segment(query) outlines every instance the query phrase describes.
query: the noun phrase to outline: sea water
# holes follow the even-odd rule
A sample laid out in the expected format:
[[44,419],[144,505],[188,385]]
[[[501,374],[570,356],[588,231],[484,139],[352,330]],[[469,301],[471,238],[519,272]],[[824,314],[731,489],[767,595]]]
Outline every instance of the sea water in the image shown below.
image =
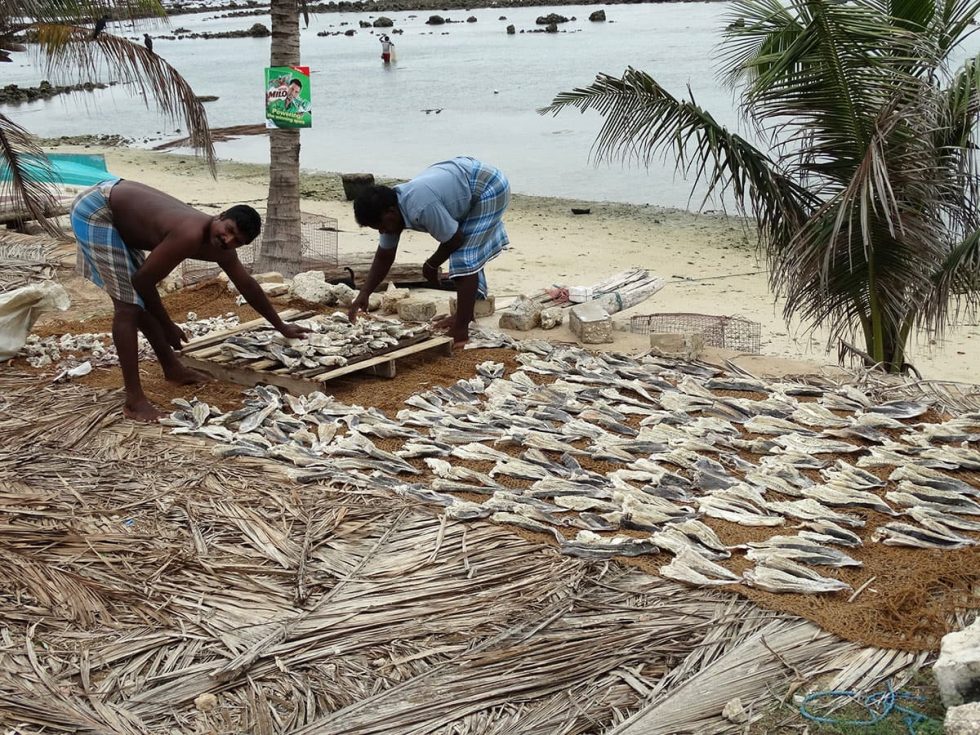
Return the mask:
[[[672,156],[668,161],[596,163],[591,153],[603,119],[596,113],[569,109],[556,116],[537,114],[560,92],[589,85],[598,72],[618,76],[629,66],[646,71],[673,95],[693,99],[720,123],[755,140],[751,130],[741,123],[734,95],[721,79],[724,68],[718,45],[731,8],[724,1],[632,5],[493,8],[438,12],[454,23],[427,26],[428,11],[384,13],[394,21],[394,29],[361,29],[357,21],[375,18],[367,13],[323,13],[311,16],[310,26],[301,31],[301,63],[311,68],[313,127],[302,132],[301,167],[315,170],[371,172],[379,176],[410,178],[429,164],[456,155],[473,155],[504,169],[515,192],[587,200],[604,200],[697,209],[703,192],[675,172]],[[155,38],[154,50],[188,79],[197,95],[216,95],[220,99],[205,104],[211,127],[263,123],[264,70],[269,60],[269,38],[174,40]],[[46,137],[100,133],[123,135],[148,146],[184,133],[144,102],[136,85],[119,85],[91,93],[78,93],[6,108],[3,112],[35,134]],[[145,29],[155,36],[176,28],[215,32],[247,29],[254,23],[271,24],[268,15],[223,18],[216,13],[174,16],[170,28],[111,23],[109,31],[139,41]],[[19,53],[14,64],[4,64],[3,84],[33,85],[45,77],[54,82],[78,81],[67,74],[43,68]],[[220,158],[267,164],[270,152],[266,136],[249,136],[215,146]],[[558,34],[520,32],[542,28],[534,20],[553,12],[576,19],[559,25]],[[392,32],[398,60],[388,66],[381,64],[379,34]],[[589,22],[589,13],[603,7],[608,21]],[[118,77],[110,69],[101,69],[101,82]],[[356,35],[317,36],[354,28]],[[505,34],[512,23],[518,34]]]

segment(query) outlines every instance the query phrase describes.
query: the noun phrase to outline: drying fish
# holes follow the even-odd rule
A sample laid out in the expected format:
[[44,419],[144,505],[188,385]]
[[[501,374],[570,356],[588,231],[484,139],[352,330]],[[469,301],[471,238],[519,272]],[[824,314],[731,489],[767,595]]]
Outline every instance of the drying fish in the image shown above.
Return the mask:
[[875,475],[849,464],[842,460],[838,460],[832,468],[821,470],[821,474],[829,484],[862,490],[869,490],[884,487],[886,483]]
[[745,480],[754,486],[786,495],[796,497],[803,497],[803,489],[814,484],[812,480],[791,466],[775,466],[767,464],[757,469],[746,473]]
[[850,586],[842,581],[822,576],[813,570],[786,559],[771,557],[743,574],[744,581],[751,586],[775,593],[791,593],[814,594],[850,590]]
[[723,390],[762,393],[769,393],[769,387],[761,381],[754,379],[744,378],[723,377],[709,378],[703,385],[710,390]]
[[809,487],[801,491],[804,497],[810,498],[830,506],[866,508],[888,515],[893,515],[897,513],[876,495],[870,492],[856,489],[846,488],[830,484],[825,484]]
[[768,501],[768,508],[785,516],[797,518],[802,520],[825,521],[855,527],[861,527],[865,525],[865,521],[861,518],[847,514],[837,512],[810,497],[806,499],[782,502],[776,501]]
[[444,460],[427,456],[423,461],[438,478],[465,483],[473,482],[488,488],[501,488],[502,486],[486,474],[463,467],[455,466]]
[[771,526],[782,525],[784,521],[783,516],[770,514],[766,509],[745,501],[744,499],[729,495],[721,495],[729,491],[725,490],[695,501],[700,511],[707,516],[745,525],[752,526]]
[[451,448],[447,445],[432,442],[424,441],[407,441],[403,445],[395,454],[402,459],[406,459],[432,457],[443,457],[450,454]]
[[792,414],[792,419],[797,422],[811,427],[828,428],[841,428],[848,425],[850,420],[839,417],[829,410],[818,404],[810,403],[802,403]]
[[810,520],[802,524],[807,530],[803,530],[798,533],[800,537],[823,544],[832,544],[850,547],[862,546],[862,541],[859,536],[851,531],[843,528],[830,521],[824,520]]
[[740,582],[739,577],[723,567],[708,560],[695,552],[685,548],[680,550],[670,562],[659,569],[659,574],[666,578],[698,586],[707,586],[733,584]]
[[980,471],[980,451],[967,446],[944,446],[925,450],[921,454],[921,458],[919,463],[929,467],[951,469],[960,469],[972,471]]
[[492,513],[492,511],[483,507],[479,504],[464,500],[456,499],[456,502],[445,507],[443,513],[447,518],[466,521],[480,519],[489,517]]
[[619,536],[602,536],[587,530],[582,530],[571,540],[559,538],[559,550],[564,554],[581,558],[592,559],[608,559],[617,556],[631,557],[648,554],[655,554],[660,551],[650,540]]
[[810,436],[799,434],[784,434],[774,438],[775,443],[788,451],[807,455],[822,454],[826,453],[833,454],[847,453],[860,451],[861,447],[845,442],[837,441],[816,436]]
[[973,515],[980,515],[980,504],[968,497],[957,493],[924,486],[915,485],[907,481],[900,481],[897,490],[886,493],[886,498],[899,505],[909,507],[921,506],[946,513],[953,513]]
[[565,509],[577,511],[587,511],[610,512],[619,510],[619,504],[592,497],[582,495],[562,494],[553,496],[553,501],[555,505]]
[[519,446],[530,447],[550,451],[584,455],[586,453],[561,440],[558,435],[531,430],[514,429],[510,431],[505,431],[501,439],[497,440],[497,444],[508,442]]
[[920,435],[925,439],[932,442],[980,442],[980,424],[974,419],[967,417],[959,417],[942,423],[936,424],[922,423],[915,426]]
[[856,465],[861,468],[868,467],[902,466],[915,461],[912,448],[906,445],[893,442],[885,445],[868,447],[869,454],[858,458]]
[[519,479],[538,480],[555,476],[542,466],[511,457],[505,460],[498,460],[488,474],[492,477],[501,474],[507,476],[514,477]]
[[959,515],[946,513],[933,509],[920,506],[908,508],[906,514],[927,528],[944,532],[954,529],[969,531],[980,532],[980,521],[972,520]]
[[917,417],[925,413],[930,408],[930,404],[925,403],[901,400],[896,400],[870,406],[867,410],[872,413],[878,413],[896,419],[909,419]]
[[780,436],[786,434],[794,434],[814,436],[815,432],[810,431],[803,426],[795,422],[783,419],[767,416],[756,416],[742,424],[746,431],[754,434],[773,435]]
[[[714,560],[729,558],[731,554],[716,538],[710,547],[693,535],[685,533],[673,525],[668,525],[664,529],[653,534],[650,539],[658,546],[675,554],[679,554],[685,551],[693,552],[702,558]],[[701,523],[689,519],[688,523]],[[710,536],[715,536],[709,528]]]
[[765,455],[778,446],[772,439],[759,439],[747,440],[735,438],[731,442],[734,448],[739,449],[754,454]]
[[746,555],[748,559],[755,561],[764,561],[775,556],[789,559],[798,563],[838,567],[851,566],[863,566],[861,562],[836,549],[828,547],[799,536],[788,536],[776,535],[763,542],[745,544],[748,548]]
[[872,536],[873,540],[889,545],[939,549],[955,549],[967,547],[978,543],[972,539],[956,534],[951,531],[942,532],[905,523],[890,523],[879,527]]
[[606,487],[593,485],[561,478],[550,477],[545,479],[537,480],[527,492],[531,496],[541,498],[551,498],[560,495],[576,495],[607,500],[612,499],[612,492]]
[[676,391],[664,391],[660,396],[659,400],[660,406],[669,411],[677,411],[685,413],[691,413],[711,407],[714,403],[714,399],[690,395]]
[[940,471],[934,469],[912,465],[899,466],[889,476],[889,480],[896,481],[907,480],[917,485],[929,487],[965,495],[980,496],[980,489]]

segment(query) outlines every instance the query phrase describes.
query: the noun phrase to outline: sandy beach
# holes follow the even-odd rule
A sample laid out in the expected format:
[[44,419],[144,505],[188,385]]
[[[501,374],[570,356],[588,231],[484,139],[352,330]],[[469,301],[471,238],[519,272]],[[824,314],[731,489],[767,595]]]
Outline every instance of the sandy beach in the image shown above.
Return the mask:
[[[828,353],[826,331],[807,332],[797,323],[787,325],[782,316],[782,304],[770,293],[765,262],[754,246],[754,235],[739,218],[717,213],[695,214],[683,211],[605,202],[586,202],[517,194],[505,219],[511,242],[511,248],[487,267],[487,276],[499,308],[521,294],[531,294],[553,285],[588,285],[631,267],[643,267],[665,279],[668,285],[648,300],[614,316],[616,342],[605,347],[635,354],[648,348],[648,337],[628,332],[630,316],[657,313],[692,313],[741,317],[761,323],[761,356],[752,356],[711,349],[704,354],[709,359],[727,358],[759,375],[818,371],[836,366],[836,348]],[[268,170],[265,166],[219,162],[217,181],[211,178],[201,160],[139,149],[58,146],[55,151],[104,152],[110,172],[162,189],[205,211],[216,211],[241,201],[263,209],[268,193]],[[977,383],[980,360],[980,319],[970,314],[940,342],[920,334],[910,348],[910,360],[925,379]],[[340,265],[350,255],[369,253],[376,247],[376,233],[356,225],[350,203],[344,200],[339,174],[304,170],[301,181],[302,211],[337,218]],[[398,258],[419,262],[429,255],[435,244],[428,235],[406,231]],[[525,335],[560,341],[575,341],[566,324],[552,331],[536,330]],[[99,305],[99,291],[80,289],[92,295],[92,307]],[[449,301],[446,292],[431,292],[443,305]],[[591,209],[588,215],[572,215],[571,207]],[[482,323],[496,327],[497,317],[490,317]]]

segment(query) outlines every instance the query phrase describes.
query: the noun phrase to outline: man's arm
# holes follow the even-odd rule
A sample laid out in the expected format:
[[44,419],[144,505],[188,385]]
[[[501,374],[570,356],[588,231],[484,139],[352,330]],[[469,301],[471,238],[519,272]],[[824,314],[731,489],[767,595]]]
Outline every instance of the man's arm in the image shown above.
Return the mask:
[[376,251],[364,284],[348,310],[348,315],[351,320],[355,320],[358,311],[367,309],[369,297],[388,274],[395,259],[398,246],[386,249],[379,247]]
[[229,251],[217,262],[250,306],[270,323],[281,333],[288,337],[296,337],[310,330],[295,324],[287,324],[281,319],[258,282],[250,275],[234,252]]
[[181,341],[186,341],[186,337],[174,323],[163,303],[157,290],[157,284],[165,278],[178,265],[195,251],[194,241],[180,233],[175,233],[168,236],[148,254],[143,264],[131,279],[132,285],[143,301],[145,310],[159,321],[171,346],[179,350]]
[[436,251],[423,264],[422,273],[424,278],[437,286],[439,283],[439,268],[452,254],[462,246],[463,240],[461,229],[458,229],[454,235],[448,240],[440,244]]

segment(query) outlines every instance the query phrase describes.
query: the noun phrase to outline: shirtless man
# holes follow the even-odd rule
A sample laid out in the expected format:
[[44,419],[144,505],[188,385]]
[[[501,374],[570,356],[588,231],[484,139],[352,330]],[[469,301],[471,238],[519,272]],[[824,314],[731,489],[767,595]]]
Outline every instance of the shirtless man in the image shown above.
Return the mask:
[[144,394],[139,375],[137,330],[142,332],[153,349],[168,380],[181,385],[207,380],[207,375],[181,365],[174,351],[189,338],[171,319],[157,291],[157,284],[187,258],[215,262],[227,275],[248,303],[286,337],[297,338],[309,330],[282,321],[260,286],[246,270],[235,253],[237,248],[252,241],[259,233],[262,223],[257,211],[246,205],[236,205],[216,216],[205,214],[160,191],[131,180],[109,179],[79,194],[71,208],[71,225],[78,242],[77,271],[108,293],[114,304],[112,332],[123,377],[125,392],[124,414],[131,419],[153,423],[164,415]]

